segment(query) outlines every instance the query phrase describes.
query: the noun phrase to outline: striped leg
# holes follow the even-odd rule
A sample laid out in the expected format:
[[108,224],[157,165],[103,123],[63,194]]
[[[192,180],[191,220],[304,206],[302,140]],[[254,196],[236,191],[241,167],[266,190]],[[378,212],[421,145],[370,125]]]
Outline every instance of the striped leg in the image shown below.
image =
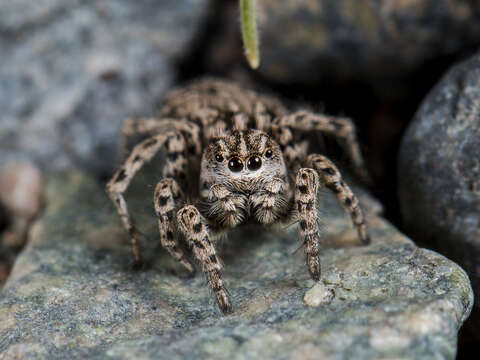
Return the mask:
[[187,158],[186,143],[182,134],[177,130],[175,134],[166,138],[165,144],[166,154],[166,161],[165,165],[163,169],[163,176],[166,178],[173,178],[183,185],[186,181],[187,167],[188,163]]
[[314,169],[307,168],[303,168],[298,171],[296,179],[295,200],[298,211],[298,218],[300,226],[300,236],[303,241],[307,264],[311,277],[316,281],[320,280],[319,241],[318,218],[316,207],[316,202],[318,187],[318,176]]
[[[294,172],[298,170],[301,166],[301,162],[307,156],[308,142],[305,140],[301,140],[295,139],[291,129],[287,126],[280,126],[276,124],[272,124],[271,129],[272,134],[275,139],[279,144],[282,151],[285,159],[290,171]],[[278,123],[281,118],[277,118],[275,121]]]
[[[155,135],[145,140],[136,146],[120,168],[115,173],[111,180],[107,183],[106,190],[110,198],[114,204],[121,219],[124,227],[130,236],[135,260],[137,263],[141,262],[140,237],[139,232],[135,226],[133,220],[129,214],[127,205],[123,194],[127,189],[136,173],[142,168],[144,164],[151,160],[168,140],[173,138],[180,139],[181,135],[176,132],[166,132],[166,133]],[[178,166],[183,167],[180,163]]]
[[342,146],[352,162],[355,172],[365,181],[369,183],[370,181],[360,149],[359,143],[356,136],[355,127],[353,123],[350,119],[342,117],[335,117],[318,114],[313,114],[307,111],[298,111],[292,114],[280,117],[274,120],[276,126],[283,127],[288,127],[292,129],[305,132],[314,131],[318,131],[331,134],[340,140]]
[[220,259],[217,257],[215,249],[209,238],[206,222],[196,207],[191,204],[180,209],[177,213],[177,221],[180,229],[186,239],[191,244],[195,256],[200,263],[203,271],[205,273],[208,282],[215,294],[217,303],[221,311],[225,314],[232,312],[232,306],[222,277]]
[[155,134],[164,133],[170,131],[180,131],[186,141],[189,155],[201,155],[201,138],[200,127],[195,123],[190,121],[168,118],[129,118],[124,123],[122,127],[122,135],[120,148],[123,151],[126,147],[128,137],[137,136],[151,136]]
[[313,155],[308,156],[306,164],[316,170],[320,178],[320,182],[333,192],[335,193],[338,200],[343,208],[350,216],[354,225],[357,229],[359,238],[362,244],[368,244],[370,241],[368,234],[364,216],[359,204],[357,197],[353,193],[350,188],[342,179],[342,177],[339,171],[333,163],[327,158],[325,156],[313,154]]
[[154,201],[155,212],[158,218],[158,222],[161,242],[162,246],[171,254],[173,258],[183,265],[189,272],[194,272],[194,268],[190,262],[186,257],[183,251],[179,245],[177,235],[175,229],[174,212],[183,200],[183,195],[180,188],[175,180],[168,178],[160,181],[155,188]]

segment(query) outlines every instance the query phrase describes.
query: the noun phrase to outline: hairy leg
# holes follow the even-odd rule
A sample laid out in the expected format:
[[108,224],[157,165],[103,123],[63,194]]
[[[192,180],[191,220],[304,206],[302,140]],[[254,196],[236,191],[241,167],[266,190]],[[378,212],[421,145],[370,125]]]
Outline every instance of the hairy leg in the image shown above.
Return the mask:
[[135,225],[129,213],[127,205],[123,194],[127,189],[136,173],[142,168],[144,164],[151,160],[166,143],[171,138],[180,139],[182,135],[173,131],[153,136],[145,140],[136,146],[120,168],[115,173],[112,178],[107,184],[106,189],[109,196],[114,204],[121,219],[124,227],[130,236],[135,259],[136,263],[141,261],[140,239],[140,234]]
[[364,216],[359,204],[357,197],[353,193],[348,185],[344,182],[340,173],[336,166],[327,158],[321,155],[314,154],[309,156],[306,161],[306,165],[316,170],[320,179],[320,183],[332,191],[336,196],[342,207],[350,216],[354,225],[357,230],[359,238],[362,244],[368,244],[370,241],[368,234]]
[[317,173],[313,169],[307,168],[301,168],[298,172],[296,177],[295,196],[295,202],[297,206],[298,214],[298,219],[300,227],[300,236],[303,242],[307,265],[311,276],[317,282],[320,278],[319,243],[318,216],[316,206],[316,202],[319,182]]
[[122,128],[122,132],[121,147],[125,148],[127,142],[127,138],[138,135],[141,136],[150,136],[164,132],[173,131],[180,131],[186,140],[188,153],[191,155],[201,155],[202,148],[200,128],[197,124],[184,119],[159,118],[130,118],[125,121]]
[[279,144],[284,156],[285,160],[290,171],[294,174],[301,167],[302,159],[306,159],[308,144],[307,140],[299,141],[295,139],[291,129],[287,126],[281,126],[276,124],[272,124],[271,129],[271,133],[274,138]]
[[340,143],[348,155],[356,173],[365,181],[370,182],[369,177],[360,149],[359,143],[356,136],[355,127],[353,123],[350,119],[342,117],[335,117],[311,113],[307,111],[298,111],[292,114],[276,118],[274,121],[274,126],[286,127],[291,129],[305,132],[314,131],[320,131],[332,135],[340,140]]
[[[165,100],[165,104],[164,109],[165,113],[169,113],[176,109],[182,111],[180,108],[185,108],[185,104],[199,103],[199,98],[205,106],[216,108],[223,112],[233,111],[235,113],[241,112],[250,116],[258,114],[258,111],[265,111],[271,118],[285,114],[287,109],[276,99],[239,86],[236,83],[219,79],[203,79],[191,83],[186,87],[177,89],[170,93]],[[259,102],[264,110],[255,108]]]
[[207,225],[205,220],[196,207],[191,204],[180,209],[177,213],[177,220],[180,230],[183,234],[188,242],[192,247],[196,259],[200,262],[202,269],[206,276],[208,282],[215,294],[217,303],[220,309],[224,314],[232,312],[232,306],[222,277],[220,260],[217,255],[214,247],[209,238]]
[[214,124],[220,120],[226,124],[228,128],[254,128],[268,130],[273,119],[286,113],[286,110],[281,103],[274,98],[240,87],[234,83],[222,80],[211,79],[197,80],[185,87],[174,90],[166,97],[161,110],[161,116],[169,117],[186,118],[202,127],[207,141],[209,137],[207,129],[218,127]]
[[160,180],[155,189],[154,198],[154,203],[155,211],[157,216],[161,242],[162,245],[172,256],[176,260],[186,268],[190,272],[194,272],[194,269],[192,265],[185,255],[179,244],[176,229],[174,215],[175,211],[183,201],[183,195],[179,186],[175,180],[170,178]]

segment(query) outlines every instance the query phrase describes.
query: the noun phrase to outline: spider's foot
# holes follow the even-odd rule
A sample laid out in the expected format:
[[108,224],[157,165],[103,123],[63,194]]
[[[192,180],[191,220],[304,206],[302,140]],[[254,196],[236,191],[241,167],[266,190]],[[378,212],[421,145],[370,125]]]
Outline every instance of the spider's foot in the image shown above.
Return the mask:
[[361,244],[363,245],[367,245],[371,243],[371,239],[369,235],[364,236],[366,237],[359,239],[361,240]]
[[[176,275],[183,279],[190,279],[194,277],[196,273],[196,270],[190,262],[189,262],[186,264],[182,263],[183,266],[179,267],[177,267],[177,270],[175,270]],[[188,268],[187,266],[188,264]]]
[[136,259],[132,261],[130,266],[133,271],[141,271],[145,269],[146,267],[146,263],[141,259]]
[[320,280],[321,272],[320,266],[320,262],[318,258],[318,255],[316,256],[307,255],[307,264],[309,272],[313,280],[317,282]]
[[221,291],[216,294],[216,297],[219,308],[223,314],[223,315],[227,315],[233,313],[233,308],[230,300],[226,292],[225,291]]
[[357,229],[358,233],[358,236],[362,245],[366,245],[370,244],[371,240],[370,236],[367,233],[366,227],[364,223]]
[[182,266],[190,275],[194,275],[196,271],[194,267],[190,261],[184,257],[180,260],[180,262]]

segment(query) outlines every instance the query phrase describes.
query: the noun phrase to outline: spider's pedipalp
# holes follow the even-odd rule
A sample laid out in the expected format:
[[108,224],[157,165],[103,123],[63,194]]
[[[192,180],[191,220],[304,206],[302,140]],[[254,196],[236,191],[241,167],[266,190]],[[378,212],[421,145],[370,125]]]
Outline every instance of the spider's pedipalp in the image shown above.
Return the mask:
[[206,204],[205,214],[210,219],[214,219],[218,228],[231,228],[236,226],[243,222],[248,215],[248,199],[244,194],[234,193],[225,186],[221,184],[215,184],[210,187],[205,200]]
[[223,136],[212,139],[204,152],[202,159],[201,173],[202,187],[200,194],[204,203],[202,209],[205,215],[214,226],[216,230],[231,228],[241,224],[251,218],[264,225],[271,224],[287,217],[291,198],[290,188],[287,179],[287,172],[282,154],[279,146],[270,135],[257,129],[240,130],[234,129]]
[[276,177],[271,180],[261,191],[256,192],[251,195],[249,200],[254,218],[261,224],[267,225],[272,224],[287,217],[288,213],[288,208],[290,195],[288,185],[283,179]]
[[217,303],[220,309],[224,314],[232,312],[232,306],[223,279],[221,271],[222,267],[214,246],[210,240],[208,232],[207,223],[196,207],[191,204],[180,209],[177,213],[177,220],[179,227],[185,238],[192,247],[194,255],[199,262],[206,277],[208,282],[215,294]]
[[160,180],[155,189],[154,198],[154,203],[155,211],[157,216],[161,242],[162,245],[172,256],[176,260],[186,268],[190,272],[194,272],[194,268],[179,245],[175,223],[174,214],[176,210],[183,201],[183,194],[179,186],[175,180],[170,178]]
[[316,201],[318,189],[318,176],[314,169],[308,168],[302,168],[297,172],[295,187],[295,201],[298,213],[298,219],[300,227],[300,237],[303,242],[307,265],[311,276],[317,282],[320,278],[319,242],[318,217],[316,206]]
[[312,154],[306,159],[306,165],[311,167],[316,170],[320,179],[320,183],[332,191],[336,196],[342,207],[350,216],[354,225],[357,229],[360,240],[362,244],[368,244],[370,241],[368,234],[364,216],[359,204],[357,197],[353,193],[348,185],[344,182],[338,169],[329,159],[322,155]]

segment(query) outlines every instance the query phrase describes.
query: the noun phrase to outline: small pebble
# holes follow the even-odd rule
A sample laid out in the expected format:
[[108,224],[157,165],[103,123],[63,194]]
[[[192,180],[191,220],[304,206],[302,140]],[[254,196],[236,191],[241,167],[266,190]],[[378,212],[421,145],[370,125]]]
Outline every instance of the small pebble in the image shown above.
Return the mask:
[[44,204],[45,181],[39,169],[31,163],[23,163],[4,167],[0,172],[0,202],[4,208],[10,221],[10,226],[1,237],[2,244],[8,247],[21,247],[25,242],[29,227],[31,223],[40,212]]

